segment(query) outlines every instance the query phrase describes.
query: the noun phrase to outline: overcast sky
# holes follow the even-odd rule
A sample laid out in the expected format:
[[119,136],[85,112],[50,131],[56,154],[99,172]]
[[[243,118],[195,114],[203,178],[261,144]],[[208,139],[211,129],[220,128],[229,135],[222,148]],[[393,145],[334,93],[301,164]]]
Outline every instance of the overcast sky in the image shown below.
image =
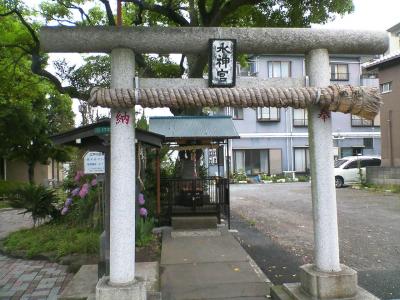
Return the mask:
[[400,22],[400,0],[353,0],[355,7],[354,13],[342,17],[338,17],[333,21],[323,25],[316,25],[312,27],[336,28],[347,29],[385,30]]
[[[400,0],[353,0],[355,8],[353,13],[342,17],[337,17],[335,20],[323,25],[313,25],[312,27],[318,28],[322,27],[327,28],[354,29],[367,30],[385,30],[400,22]],[[81,60],[78,55],[64,55],[56,54],[51,56],[52,59],[59,59],[61,56],[66,57],[71,64],[79,64]],[[168,110],[162,109],[146,109],[146,115],[163,115],[168,114]],[[78,114],[78,101],[74,101],[73,109],[77,116],[76,121],[77,126],[80,122],[80,118]],[[38,3],[42,0],[31,1],[25,0],[26,3],[37,8]]]

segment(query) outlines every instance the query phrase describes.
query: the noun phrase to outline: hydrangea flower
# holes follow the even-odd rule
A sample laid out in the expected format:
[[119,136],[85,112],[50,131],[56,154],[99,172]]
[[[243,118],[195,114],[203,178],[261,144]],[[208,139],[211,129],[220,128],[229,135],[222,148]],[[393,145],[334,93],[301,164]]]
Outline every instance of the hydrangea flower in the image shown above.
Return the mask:
[[84,172],[82,171],[77,171],[76,175],[74,179],[75,182],[77,182],[82,178],[80,177],[84,176]]
[[145,217],[147,217],[148,212],[146,208],[142,207],[143,208],[140,208],[139,212],[140,216]]
[[76,188],[71,191],[71,195],[73,196],[77,196],[79,194],[80,188],[78,187]]
[[138,195],[138,204],[140,205],[144,205],[145,203],[144,195],[141,193]]
[[67,198],[64,205],[66,207],[70,206],[72,203],[72,198]]
[[83,198],[88,194],[89,190],[89,186],[86,182],[82,187],[79,193],[80,198]]
[[61,211],[61,215],[66,215],[68,211],[68,207],[63,207],[63,209]]
[[93,187],[97,185],[97,179],[95,178],[94,177],[91,181],[91,186]]

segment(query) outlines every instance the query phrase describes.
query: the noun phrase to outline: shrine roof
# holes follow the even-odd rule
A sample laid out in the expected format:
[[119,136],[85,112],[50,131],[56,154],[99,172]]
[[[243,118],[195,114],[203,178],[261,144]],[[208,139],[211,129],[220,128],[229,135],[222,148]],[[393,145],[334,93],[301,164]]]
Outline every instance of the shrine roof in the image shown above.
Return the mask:
[[149,122],[149,130],[156,133],[165,136],[166,141],[171,141],[179,139],[189,139],[193,140],[210,139],[215,140],[236,139],[240,137],[230,116],[167,116],[163,117],[150,117]]
[[[52,141],[56,144],[74,146],[78,147],[99,146],[103,146],[105,141],[109,141],[110,129],[110,118],[104,118],[95,123],[78,127],[50,137]],[[135,137],[138,141],[151,146],[159,148],[164,140],[164,136],[158,134],[150,131],[147,131],[136,128],[135,131]],[[79,143],[76,142],[79,140]]]

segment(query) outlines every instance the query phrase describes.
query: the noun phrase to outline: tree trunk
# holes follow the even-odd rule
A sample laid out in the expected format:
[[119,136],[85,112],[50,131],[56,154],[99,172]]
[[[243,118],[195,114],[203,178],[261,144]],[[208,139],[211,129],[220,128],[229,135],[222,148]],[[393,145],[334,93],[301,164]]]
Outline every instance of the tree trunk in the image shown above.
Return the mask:
[[28,176],[29,182],[30,184],[34,184],[35,183],[34,180],[34,174],[35,162],[29,162],[28,165]]

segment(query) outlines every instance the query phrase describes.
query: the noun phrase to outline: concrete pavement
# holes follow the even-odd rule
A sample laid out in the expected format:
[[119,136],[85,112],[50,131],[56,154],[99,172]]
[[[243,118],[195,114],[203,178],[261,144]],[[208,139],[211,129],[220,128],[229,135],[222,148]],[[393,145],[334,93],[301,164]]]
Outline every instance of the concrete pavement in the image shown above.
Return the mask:
[[229,232],[224,227],[223,229],[176,232],[164,232],[161,259],[161,289],[163,299],[248,299],[266,299],[271,284],[269,280]]
[[[400,227],[396,224],[400,222],[400,194],[374,192],[347,188],[337,189],[337,197],[341,262],[358,271],[358,281],[360,286],[382,299],[400,299]],[[313,261],[313,246],[312,207],[309,183],[281,183],[275,184],[231,185],[231,207],[233,212],[247,220],[258,233],[253,235],[240,235],[243,243],[250,245],[248,251],[275,284],[290,282],[290,273],[278,272],[263,266],[264,260],[269,261],[276,255],[266,251],[271,246],[271,241],[291,254],[298,266]],[[286,261],[285,270],[291,269],[294,276],[290,260]],[[264,246],[262,239],[268,240]],[[243,231],[239,228],[239,234]]]

